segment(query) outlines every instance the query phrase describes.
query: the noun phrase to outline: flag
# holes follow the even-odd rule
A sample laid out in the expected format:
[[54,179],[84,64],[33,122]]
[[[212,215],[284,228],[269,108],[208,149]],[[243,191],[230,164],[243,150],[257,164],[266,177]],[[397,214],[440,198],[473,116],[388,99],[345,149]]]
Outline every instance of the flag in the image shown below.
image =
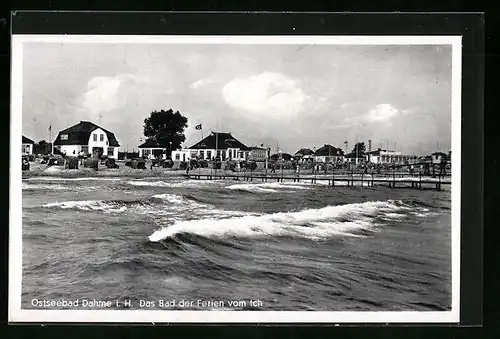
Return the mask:
[[202,128],[202,124],[199,124],[195,126],[196,131],[197,130],[201,130]]
[[51,129],[51,125],[50,124],[48,130],[51,131],[52,127]]
[[345,142],[343,143],[347,145],[348,142],[347,141],[343,141]]
[[259,145],[262,147],[265,145],[263,143]]

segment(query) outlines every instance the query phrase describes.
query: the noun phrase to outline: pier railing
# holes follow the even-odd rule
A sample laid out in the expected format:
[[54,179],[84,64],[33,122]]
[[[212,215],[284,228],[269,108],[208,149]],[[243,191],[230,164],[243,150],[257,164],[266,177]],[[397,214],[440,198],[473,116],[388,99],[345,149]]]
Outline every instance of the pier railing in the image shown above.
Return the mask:
[[286,173],[282,168],[279,172],[273,171],[257,171],[245,170],[237,172],[229,171],[222,169],[211,169],[210,172],[198,170],[193,170],[185,176],[196,180],[225,180],[230,179],[239,181],[276,182],[282,182],[286,181],[297,182],[324,183],[331,187],[340,186],[355,187],[353,186],[370,187],[377,185],[386,185],[391,188],[408,188],[421,189],[429,187],[439,190],[445,185],[451,185],[451,176],[442,174],[432,175],[425,175],[421,172],[417,173],[400,172],[392,171],[392,173],[367,173],[363,171],[343,171],[343,170],[327,172],[316,172],[309,174],[300,173],[300,171]]

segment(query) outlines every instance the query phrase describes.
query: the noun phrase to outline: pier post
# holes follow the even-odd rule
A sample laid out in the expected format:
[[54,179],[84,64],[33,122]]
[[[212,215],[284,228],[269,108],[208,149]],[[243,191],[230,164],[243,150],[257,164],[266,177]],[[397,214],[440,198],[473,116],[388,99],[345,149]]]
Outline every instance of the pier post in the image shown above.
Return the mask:
[[422,187],[422,174],[423,173],[419,172],[419,188],[421,191]]
[[395,168],[393,171],[393,183],[392,187],[395,188],[395,182],[396,184],[395,177]]
[[371,173],[371,186],[373,187],[374,184],[373,173]]
[[332,169],[332,187],[336,186],[335,185],[335,180],[334,169]]
[[364,184],[363,186],[364,178],[364,173],[362,173],[361,178],[361,186],[363,189]]

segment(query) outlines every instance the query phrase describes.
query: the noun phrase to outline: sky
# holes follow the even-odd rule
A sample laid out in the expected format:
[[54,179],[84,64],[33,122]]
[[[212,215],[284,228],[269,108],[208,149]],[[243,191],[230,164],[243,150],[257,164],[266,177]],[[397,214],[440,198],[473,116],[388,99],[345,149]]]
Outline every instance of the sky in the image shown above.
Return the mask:
[[[212,131],[228,132],[248,146],[261,145],[293,154],[303,147],[314,149],[329,144],[345,149],[346,140],[350,151],[356,142],[372,140],[372,148],[395,149],[406,154],[424,155],[438,150],[448,152],[451,148],[451,45],[362,45],[250,45],[228,44],[129,44],[30,43],[23,44],[23,134],[36,142],[49,139],[48,126],[52,126],[53,140],[59,131],[87,119],[115,133],[122,150],[134,150],[142,142],[144,120],[153,111],[172,109],[188,117],[185,147],[191,146]],[[193,128],[202,123],[202,131]]]

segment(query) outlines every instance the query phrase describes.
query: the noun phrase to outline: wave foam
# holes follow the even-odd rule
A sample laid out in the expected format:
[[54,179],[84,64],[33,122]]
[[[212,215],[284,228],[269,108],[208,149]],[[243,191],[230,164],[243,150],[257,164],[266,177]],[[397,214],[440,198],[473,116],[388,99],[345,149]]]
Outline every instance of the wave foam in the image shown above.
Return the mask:
[[206,237],[214,237],[235,236],[244,237],[267,236],[293,236],[314,239],[327,238],[333,236],[356,236],[355,231],[372,229],[375,225],[373,219],[381,213],[390,213],[400,209],[397,204],[390,201],[386,202],[369,202],[336,206],[330,206],[318,209],[309,209],[297,212],[286,212],[262,215],[249,215],[224,219],[207,218],[202,220],[180,221],[170,226],[161,228],[149,236],[149,240],[155,242],[183,233],[190,233]]
[[117,178],[97,177],[82,177],[72,178],[52,177],[31,177],[24,180],[37,181],[117,181],[121,180],[121,178]]
[[51,208],[53,207],[65,209],[77,209],[87,211],[94,210],[108,212],[108,213],[113,212],[121,212],[126,211],[127,207],[118,203],[110,201],[94,200],[83,200],[81,201],[71,201],[51,203],[45,204],[41,206],[44,207]]
[[159,181],[137,180],[130,180],[125,183],[133,186],[154,187],[184,188],[193,188],[210,185],[216,184],[216,181],[206,180],[195,180],[173,181]]
[[308,185],[301,184],[297,183],[274,182],[270,183],[266,183],[246,184],[236,184],[225,187],[231,190],[235,190],[251,192],[279,192],[280,189],[292,189],[290,190],[299,189],[309,189]]

